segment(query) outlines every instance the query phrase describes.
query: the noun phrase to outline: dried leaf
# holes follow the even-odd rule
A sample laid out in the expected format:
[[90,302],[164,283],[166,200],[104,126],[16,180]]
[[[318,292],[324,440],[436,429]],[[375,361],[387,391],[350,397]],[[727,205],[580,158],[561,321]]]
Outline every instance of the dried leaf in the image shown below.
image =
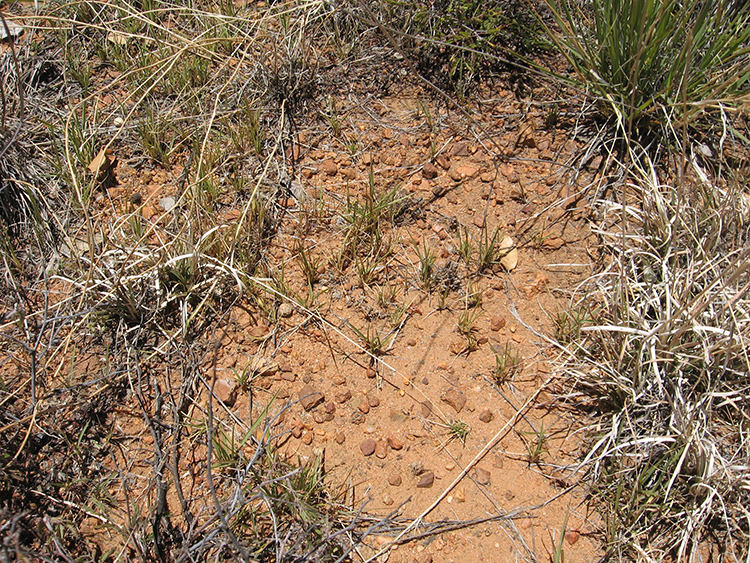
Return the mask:
[[515,244],[511,237],[506,235],[501,242],[499,246],[499,252],[503,255],[500,259],[500,263],[507,271],[511,271],[517,266],[518,260],[518,252],[515,246]]
[[88,165],[88,169],[93,173],[98,174],[101,172],[106,170],[109,164],[105,150],[101,149]]
[[115,44],[125,46],[128,42],[128,35],[124,34],[125,33],[115,31],[111,31],[107,36],[107,40]]

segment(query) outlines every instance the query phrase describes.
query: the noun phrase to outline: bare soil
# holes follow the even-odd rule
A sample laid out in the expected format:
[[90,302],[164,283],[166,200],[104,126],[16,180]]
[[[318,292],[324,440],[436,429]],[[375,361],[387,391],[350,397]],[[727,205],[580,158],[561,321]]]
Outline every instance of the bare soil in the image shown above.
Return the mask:
[[[318,122],[300,127],[284,161],[295,188],[281,202],[283,217],[270,254],[285,267],[287,283],[302,294],[307,290],[297,249],[302,242],[317,265],[316,298],[310,308],[286,304],[273,324],[240,301],[221,322],[215,352],[204,365],[207,381],[214,386],[213,414],[231,425],[233,420],[250,421],[267,414],[281,455],[294,459],[323,458],[329,487],[340,503],[378,518],[392,517],[406,526],[418,517],[423,524],[440,523],[438,531],[394,548],[389,561],[434,561],[552,560],[561,545],[567,561],[595,561],[602,552],[597,536],[601,526],[570,470],[580,455],[575,421],[556,406],[549,391],[558,352],[551,339],[558,312],[566,308],[568,292],[592,272],[584,188],[595,179],[596,161],[573,176],[564,163],[579,153],[571,116],[546,125],[550,109],[533,101],[551,98],[541,87],[524,100],[507,90],[494,90],[472,108],[475,124],[414,88],[349,106],[345,97],[336,101],[347,121],[340,132]],[[336,255],[343,241],[341,212],[349,197],[362,199],[370,186],[370,170],[376,194],[395,188],[405,205],[401,217],[386,229],[393,250],[365,285],[353,265],[343,272],[336,271]],[[127,154],[118,154],[117,185],[98,200],[102,210],[113,217],[138,205],[153,224],[170,220],[158,202],[166,196],[178,196],[182,167],[129,166]],[[131,393],[113,412],[122,447],[119,459],[135,483],[148,467],[153,440],[143,422],[136,398]],[[496,228],[519,246],[519,264],[509,272],[499,264],[479,274],[459,257],[461,234],[468,233],[475,244]],[[207,454],[198,434],[187,435],[182,445],[185,494],[193,498],[208,494],[204,475],[191,472],[191,459],[199,467]],[[420,265],[415,243],[436,253],[437,285],[428,292],[418,279]],[[519,369],[502,382],[493,375],[496,353],[508,349],[519,355]],[[377,554],[395,536],[373,534],[357,554],[365,560]],[[371,356],[353,328],[383,338],[382,354]],[[108,537],[93,518],[87,521],[92,542],[114,545],[122,538]],[[475,348],[457,326],[464,311],[477,311],[471,332]],[[229,202],[220,210],[229,225],[241,211],[241,202]],[[208,401],[206,389],[188,415],[198,420]],[[152,370],[168,389],[169,369],[155,361]],[[238,376],[252,366],[259,369],[248,385],[237,385]],[[125,507],[127,491],[119,484],[109,492]],[[180,504],[170,489],[169,512],[179,514]],[[464,439],[450,430],[460,422],[469,430]],[[76,359],[76,370],[88,370],[89,358]],[[302,407],[313,393],[313,406]]]

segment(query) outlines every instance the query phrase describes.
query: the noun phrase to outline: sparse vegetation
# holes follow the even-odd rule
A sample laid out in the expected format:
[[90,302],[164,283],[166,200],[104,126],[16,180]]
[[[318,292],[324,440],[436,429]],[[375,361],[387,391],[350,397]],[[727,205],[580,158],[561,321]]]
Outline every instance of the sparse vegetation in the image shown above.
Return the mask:
[[[492,427],[498,410],[464,402],[475,391],[516,410],[512,420],[535,430],[515,433],[522,459],[561,483],[574,474],[603,520],[585,540],[610,559],[694,561],[701,550],[720,545],[722,557],[747,560],[750,463],[747,435],[750,316],[747,79],[750,74],[750,10],[739,2],[548,0],[543,5],[463,0],[370,3],[297,0],[268,3],[76,0],[3,5],[0,98],[0,560],[316,561],[382,560],[386,550],[441,531],[421,516],[405,527],[409,506],[394,504],[395,474],[387,494],[362,492],[364,466],[405,461],[433,438],[443,453]],[[558,438],[542,414],[516,405],[551,367],[557,377],[554,399],[543,403],[570,427],[579,460],[567,467],[556,465]],[[552,514],[550,560],[563,561],[570,520],[584,520],[572,512]],[[408,493],[429,495],[437,472],[415,456],[417,483]],[[334,450],[369,460],[356,470],[324,457]],[[542,292],[558,268],[576,279],[573,286]],[[538,560],[517,528],[515,559]],[[414,422],[443,429],[427,439]],[[377,424],[400,425],[387,439]],[[449,473],[458,466],[455,458],[439,462]]]

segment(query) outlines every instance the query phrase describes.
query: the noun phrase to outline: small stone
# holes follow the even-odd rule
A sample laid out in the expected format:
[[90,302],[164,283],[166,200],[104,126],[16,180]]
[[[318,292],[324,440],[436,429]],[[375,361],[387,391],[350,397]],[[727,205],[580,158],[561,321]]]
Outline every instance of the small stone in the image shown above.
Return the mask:
[[425,401],[420,403],[421,411],[423,418],[428,418],[430,415],[432,411],[432,406],[431,402],[427,401]]
[[338,166],[332,159],[327,159],[322,162],[320,166],[320,170],[329,176],[335,176],[338,172]]
[[456,168],[462,178],[475,178],[479,173],[479,169],[475,167],[466,165],[464,166],[460,166]]
[[516,183],[519,181],[519,177],[517,173],[514,168],[510,165],[501,166],[500,170],[503,175],[510,183]]
[[352,394],[350,390],[348,389],[344,389],[344,390],[340,392],[335,395],[335,399],[338,403],[342,404],[346,402],[352,398]]
[[506,322],[503,317],[496,316],[491,319],[490,324],[490,330],[494,332],[498,332],[500,330],[505,326]]
[[502,455],[496,454],[493,459],[493,467],[497,468],[498,469],[502,469],[504,465],[504,461]]
[[313,440],[313,434],[310,432],[306,432],[302,437],[302,442],[307,445],[311,445]]
[[388,483],[392,486],[396,487],[400,486],[402,482],[402,478],[400,474],[395,473],[388,476]]
[[370,410],[370,409],[369,405],[365,399],[363,399],[360,403],[358,407],[359,411],[363,414],[368,414]]
[[454,495],[454,499],[458,502],[465,502],[466,498],[466,495],[465,490],[463,487],[459,487],[455,490]]
[[130,198],[131,203],[136,206],[142,205],[141,204],[143,200],[142,195],[139,193],[133,193]]
[[398,451],[402,449],[403,447],[403,442],[402,442],[397,438],[391,435],[387,437],[387,442],[391,449]]
[[422,176],[427,179],[433,179],[437,177],[438,171],[436,167],[432,163],[428,162],[423,165],[422,172]]
[[351,421],[352,423],[357,425],[361,424],[365,421],[365,417],[361,412],[357,410],[358,411],[353,411],[351,417]]
[[375,452],[376,457],[380,459],[384,459],[387,454],[387,443],[381,440],[376,443]]
[[479,213],[474,216],[473,220],[473,224],[480,229],[484,227],[485,224],[484,215],[480,213]]
[[302,427],[300,426],[293,426],[291,430],[291,435],[295,438],[299,439],[302,435]]
[[432,187],[432,192],[435,197],[440,197],[445,194],[448,190],[449,189],[445,186],[440,185],[436,185]]
[[161,198],[159,202],[162,209],[166,212],[171,211],[176,205],[176,199],[172,196],[167,196],[162,198]]
[[343,432],[339,432],[335,434],[334,439],[336,443],[340,445],[344,443],[345,439],[345,435]]
[[290,395],[289,391],[285,388],[280,388],[277,393],[277,398],[282,399],[286,399],[290,397]]
[[433,486],[435,476],[433,471],[426,471],[421,474],[420,478],[417,484],[417,488],[429,488]]
[[516,496],[514,492],[510,490],[506,490],[504,494],[505,499],[508,501],[512,501],[515,497]]
[[390,411],[390,418],[392,422],[397,423],[404,423],[409,418],[405,414],[395,409]]
[[479,484],[484,485],[489,485],[491,478],[491,473],[488,471],[480,467],[477,467],[474,472],[474,478]]
[[449,157],[445,155],[439,155],[435,160],[438,165],[445,170],[449,169],[451,165]]
[[544,239],[542,245],[545,249],[556,250],[560,248],[566,244],[566,242],[563,238],[554,236]]
[[394,502],[393,498],[387,493],[387,492],[383,494],[382,500],[384,505],[387,506],[391,506]]
[[380,404],[379,398],[376,396],[372,394],[368,394],[367,397],[367,402],[369,406],[369,407],[374,408],[378,407]]
[[285,302],[278,306],[277,312],[280,317],[285,318],[291,317],[294,311],[293,307],[289,302]]
[[459,391],[455,389],[450,389],[443,395],[442,400],[452,407],[459,414],[464,407],[466,402],[466,398],[464,394]]
[[420,554],[415,558],[415,563],[432,563],[433,559],[432,555],[430,553],[424,552]]
[[236,400],[238,390],[238,386],[236,380],[227,378],[223,378],[221,379],[217,379],[214,388],[214,394],[224,405],[231,407]]
[[269,332],[268,327],[260,325],[251,327],[248,331],[248,335],[256,339],[261,339],[265,337]]
[[366,371],[366,377],[369,378],[375,378],[377,374],[376,370],[370,367]]
[[313,415],[313,419],[317,424],[321,424],[326,421],[325,420],[323,413],[319,412],[315,412]]
[[305,385],[299,393],[300,403],[306,411],[309,411],[324,401],[324,395],[310,385]]
[[343,376],[339,375],[334,375],[331,379],[332,382],[336,385],[342,385],[346,383],[346,379]]
[[414,347],[412,346],[416,346],[417,342],[414,338],[408,338],[406,341],[407,346]]
[[479,420],[485,423],[489,423],[493,420],[494,416],[491,410],[487,409],[485,409],[480,413],[479,418]]
[[565,539],[570,546],[574,545],[578,540],[580,536],[580,533],[576,530],[571,530],[565,533]]
[[469,150],[467,142],[459,142],[454,145],[451,150],[451,156],[469,156]]
[[366,439],[360,444],[360,448],[364,456],[370,456],[375,452],[377,444],[376,444],[375,440],[371,439]]

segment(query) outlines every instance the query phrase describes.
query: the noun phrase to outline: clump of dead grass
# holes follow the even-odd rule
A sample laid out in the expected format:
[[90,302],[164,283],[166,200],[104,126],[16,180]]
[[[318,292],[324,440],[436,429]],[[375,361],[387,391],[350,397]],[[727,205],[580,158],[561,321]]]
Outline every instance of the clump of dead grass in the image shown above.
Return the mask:
[[590,415],[588,450],[579,470],[584,471],[606,522],[605,538],[610,556],[651,561],[667,557],[691,561],[701,546],[715,542],[738,560],[746,558],[750,525],[746,508],[750,499],[750,453],[746,420],[748,411],[747,376],[750,370],[747,348],[750,335],[750,285],[747,193],[742,183],[720,167],[710,172],[694,157],[683,174],[667,184],[645,151],[630,149],[630,179],[615,199],[598,202],[603,218],[597,230],[606,250],[600,271],[583,284],[571,302],[571,317],[584,319],[571,338],[562,339],[570,384],[561,393],[570,404]]

